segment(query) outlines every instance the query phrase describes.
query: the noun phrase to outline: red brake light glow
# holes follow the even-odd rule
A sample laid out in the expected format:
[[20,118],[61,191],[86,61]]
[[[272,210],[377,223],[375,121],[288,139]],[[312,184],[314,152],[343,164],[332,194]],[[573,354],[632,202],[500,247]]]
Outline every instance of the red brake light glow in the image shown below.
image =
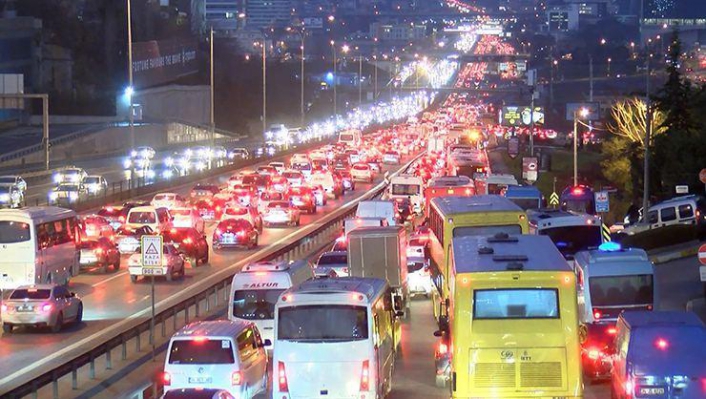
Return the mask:
[[669,345],[667,341],[664,339],[661,338],[657,340],[655,344],[656,344],[657,348],[662,349],[660,350],[665,350],[667,349]]
[[279,392],[288,392],[288,384],[287,380],[285,367],[284,363],[280,361],[279,363],[278,361],[278,369],[277,373],[278,381]]
[[51,310],[52,309],[52,305],[50,304],[44,304],[42,307],[42,311],[47,312]]
[[202,336],[198,336],[193,338],[194,342],[201,343],[205,342],[207,339],[206,337]]
[[164,386],[170,386],[171,384],[171,376],[168,372],[164,372],[162,375],[162,382]]
[[233,386],[238,386],[242,384],[242,379],[243,381],[242,374],[240,371],[236,371],[232,373],[231,382]]
[[443,342],[440,342],[438,346],[438,354],[440,355],[444,355],[448,353],[448,345]]
[[370,386],[370,373],[369,360],[365,360],[362,367],[361,374],[360,387],[360,391],[368,391]]
[[575,195],[582,195],[584,192],[583,188],[579,187],[574,187],[572,190],[572,194]]
[[617,328],[613,327],[609,327],[606,331],[607,334],[610,335],[616,335],[617,332]]
[[594,311],[593,315],[594,317],[594,319],[600,319],[602,315],[599,311]]

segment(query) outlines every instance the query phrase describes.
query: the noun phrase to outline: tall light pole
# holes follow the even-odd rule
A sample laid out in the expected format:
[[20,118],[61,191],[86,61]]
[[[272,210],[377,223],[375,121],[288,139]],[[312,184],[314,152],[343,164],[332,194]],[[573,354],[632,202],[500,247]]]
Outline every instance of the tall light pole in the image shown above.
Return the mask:
[[133,80],[133,69],[132,65],[133,63],[132,37],[131,18],[131,0],[127,0],[127,24],[128,58],[128,76],[129,84],[128,88],[129,106],[129,120],[130,142],[131,149],[135,147],[134,121],[133,108],[133,97],[134,93]]
[[215,143],[215,133],[214,135],[215,127],[215,110],[214,81],[214,35],[213,28],[211,25],[210,32],[210,119],[209,142],[211,147],[213,147]]
[[359,109],[362,105],[362,65],[363,57],[361,53],[359,56],[359,60],[358,89],[358,103]]
[[332,84],[333,88],[333,111],[334,123],[337,123],[338,118],[337,117],[337,63],[336,52],[335,41],[331,39],[330,43],[332,48],[333,54],[333,80]]
[[585,107],[574,111],[574,119],[573,142],[573,185],[576,186],[578,185],[578,164],[577,160],[578,138],[578,128],[579,116],[584,117],[588,116],[588,111]]
[[262,123],[263,135],[267,130],[267,86],[266,63],[266,39],[263,35],[262,46],[262,70],[263,90],[262,94],[263,98],[262,108],[263,112]]
[[302,26],[301,33],[301,76],[300,99],[300,125],[303,129],[305,122],[305,67],[305,31]]
[[644,146],[644,155],[643,198],[643,215],[647,215],[647,211],[649,206],[649,157],[650,153],[649,146],[651,138],[652,128],[652,107],[650,95],[650,59],[651,55],[648,48],[646,60],[646,71],[647,75],[646,80],[646,126]]
[[374,94],[373,98],[377,100],[378,92],[378,72],[377,59],[377,55],[375,54],[373,55],[374,63]]

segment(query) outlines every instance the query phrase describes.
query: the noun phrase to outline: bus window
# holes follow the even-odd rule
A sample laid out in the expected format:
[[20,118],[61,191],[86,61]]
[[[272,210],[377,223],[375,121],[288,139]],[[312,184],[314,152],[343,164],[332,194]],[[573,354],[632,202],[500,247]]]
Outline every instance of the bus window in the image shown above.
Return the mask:
[[491,236],[500,233],[506,233],[510,235],[517,235],[522,234],[522,229],[520,225],[499,225],[495,226],[466,226],[453,228],[453,237],[478,236]]
[[601,232],[600,231],[601,227],[597,225],[586,225],[582,226],[570,226],[558,227],[540,230],[539,234],[549,236],[564,257],[573,256],[576,252],[594,247],[598,247],[602,242]]
[[391,192],[392,195],[415,195],[419,194],[420,190],[420,186],[416,184],[393,184]]
[[553,319],[559,318],[558,291],[555,289],[508,289],[474,290],[474,303],[473,318],[477,320],[482,319],[544,319],[548,318]]
[[30,240],[30,232],[29,225],[25,223],[20,222],[8,221],[0,221],[0,243],[4,244],[24,242]]
[[653,304],[653,293],[654,291],[652,275],[627,275],[625,276],[589,277],[589,283],[591,294],[591,299],[593,306],[616,306]]
[[306,305],[279,309],[278,334],[278,340],[309,341],[337,341],[337,342],[368,339],[367,309],[362,306],[334,305]]

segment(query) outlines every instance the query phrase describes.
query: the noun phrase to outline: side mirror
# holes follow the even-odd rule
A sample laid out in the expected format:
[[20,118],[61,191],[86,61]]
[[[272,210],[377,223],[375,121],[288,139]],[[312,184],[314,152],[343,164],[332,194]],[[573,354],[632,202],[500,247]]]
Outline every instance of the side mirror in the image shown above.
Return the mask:
[[436,337],[443,337],[444,335],[444,331],[440,330],[435,330],[437,331],[434,331],[433,335]]
[[398,317],[404,317],[405,313],[406,312],[398,310],[395,312],[395,316]]
[[74,292],[70,292],[70,297],[74,298],[75,296],[76,298],[76,293]]
[[272,346],[272,341],[269,339],[265,339],[262,344],[262,347],[267,347]]

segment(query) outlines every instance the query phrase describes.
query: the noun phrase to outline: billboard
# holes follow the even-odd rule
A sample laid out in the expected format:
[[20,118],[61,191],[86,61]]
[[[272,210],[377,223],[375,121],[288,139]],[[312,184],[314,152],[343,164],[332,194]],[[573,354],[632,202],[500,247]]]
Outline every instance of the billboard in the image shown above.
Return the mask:
[[323,19],[320,17],[306,17],[302,19],[302,24],[305,28],[312,29],[318,29],[323,28]]
[[10,98],[12,97],[2,98],[1,96],[4,95],[24,94],[24,74],[0,74],[0,104],[0,109],[24,109],[24,100],[19,98]]
[[[504,106],[500,112],[500,124],[506,126],[530,126],[532,121],[532,116],[531,107],[527,106]],[[534,112],[534,121],[535,125],[544,125],[544,111],[543,107],[535,107]]]
[[156,86],[175,81],[184,76],[198,72],[197,51],[198,47],[196,40],[173,40],[141,42],[133,43],[133,60],[132,64],[134,84],[135,88],[144,88]]
[[549,30],[552,31],[569,31],[569,16],[568,12],[555,11],[551,11],[548,16]]
[[588,102],[584,103],[566,103],[566,121],[574,121],[574,116],[578,111],[579,113],[581,108],[588,110],[588,115],[585,117],[580,117],[581,120],[590,121],[601,120],[600,104],[596,102]]

